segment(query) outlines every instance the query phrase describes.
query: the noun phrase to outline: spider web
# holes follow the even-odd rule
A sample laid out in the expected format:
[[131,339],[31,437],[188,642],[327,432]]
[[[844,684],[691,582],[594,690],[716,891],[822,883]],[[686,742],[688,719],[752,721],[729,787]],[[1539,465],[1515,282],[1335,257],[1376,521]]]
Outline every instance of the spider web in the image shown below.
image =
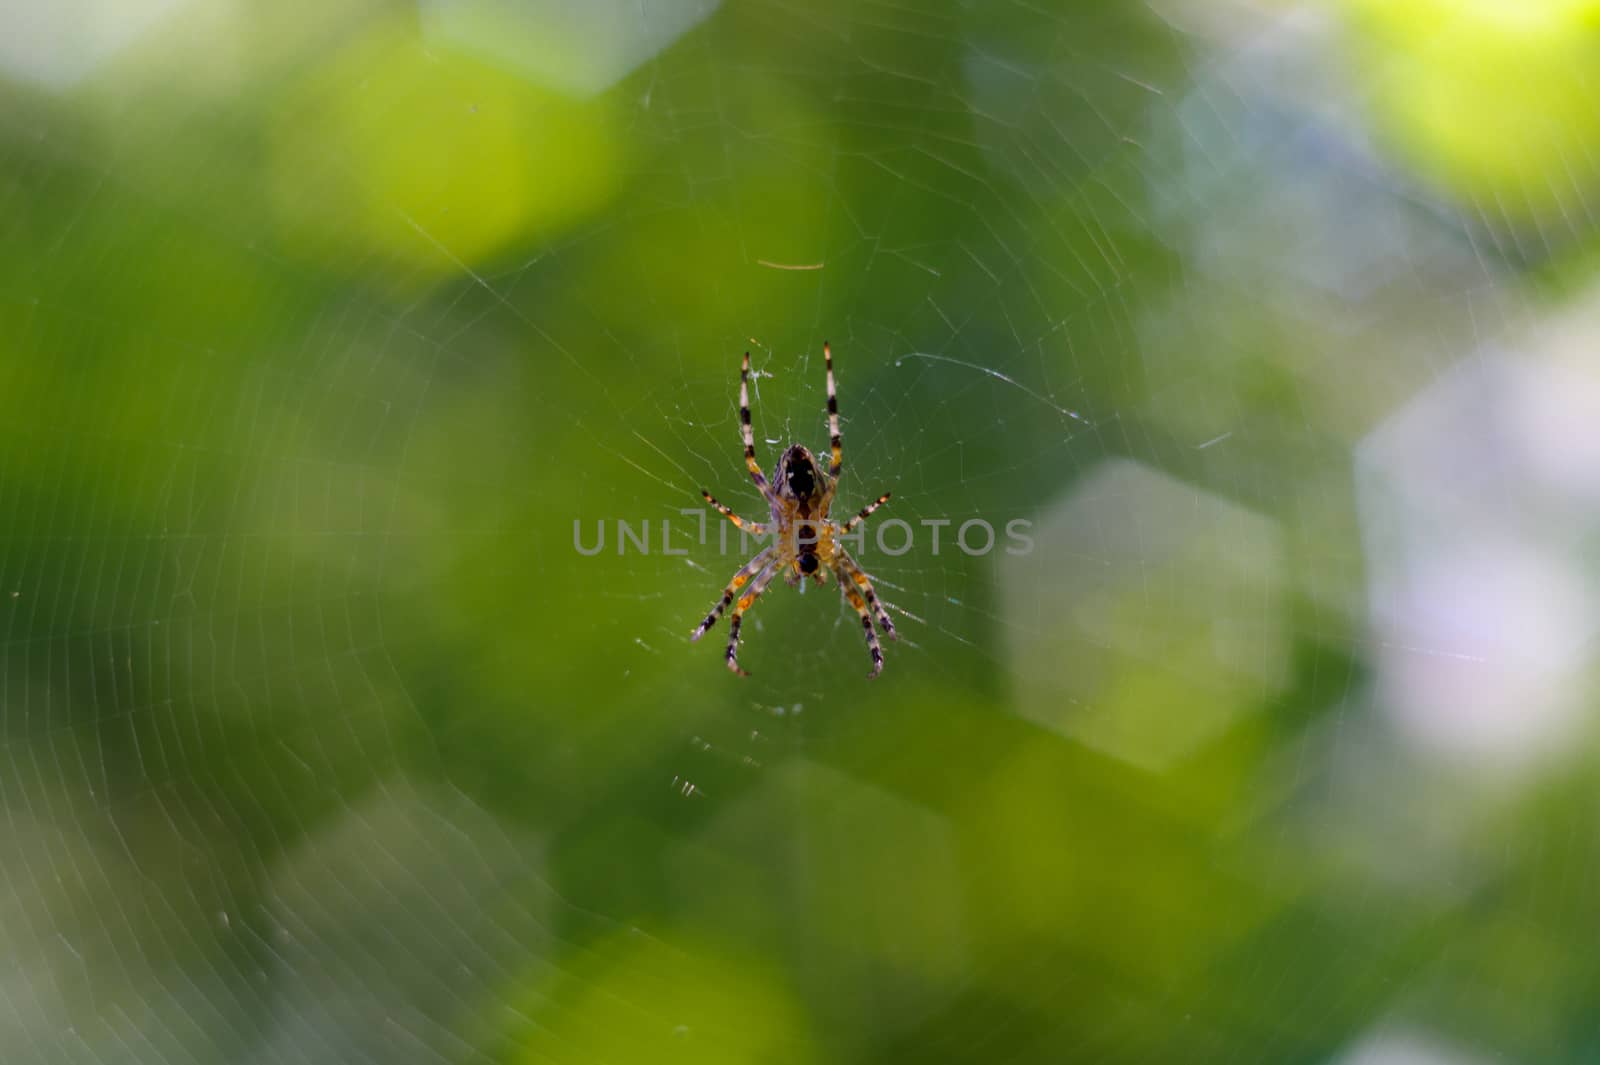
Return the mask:
[[[1385,717],[1438,663],[1494,664],[1502,643],[1417,622],[1402,589],[1441,512],[1476,527],[1511,488],[1527,432],[1497,414],[1502,354],[1573,348],[1575,295],[1537,304],[1520,284],[1588,239],[1587,158],[1533,225],[1508,204],[1446,197],[1385,148],[1334,14],[1290,5],[749,5],[617,7],[614,77],[480,37],[445,5],[340,5],[275,20],[182,24],[154,7],[141,45],[12,93],[3,126],[5,398],[0,399],[3,645],[0,1053],[7,1061],[1471,1061],[1505,1055],[1576,1061],[1595,1037],[1579,993],[1597,974],[1561,945],[1594,930],[1583,769],[1547,753],[1584,733],[1564,708],[1592,656],[1582,595],[1534,650],[1577,639],[1571,655],[1517,661],[1497,706],[1549,706],[1538,745],[1486,787],[1436,751],[1426,720]],[[872,683],[858,621],[833,588],[771,588],[746,617],[742,681],[722,669],[726,621],[695,645],[687,635],[749,553],[712,513],[696,537],[702,486],[749,518],[766,517],[739,455],[737,359],[752,351],[756,448],[764,469],[793,441],[827,451],[822,342],[835,350],[845,458],[836,519],[890,489],[858,555],[902,631]],[[505,190],[471,147],[510,85],[522,126],[591,154],[529,201],[499,243],[473,228]],[[1478,509],[1406,510],[1440,470],[1417,459],[1462,416],[1407,412],[1420,395],[1492,421]],[[297,138],[370,88],[342,62],[379,40],[420,71],[330,152],[299,154]],[[448,179],[339,210],[391,149],[442,127]],[[1538,615],[1572,576],[1573,536],[1539,540],[1503,600]],[[1555,358],[1549,379],[1504,371],[1533,414],[1583,423],[1589,376]],[[1592,528],[1593,499],[1552,465],[1535,504],[1570,528]],[[976,518],[996,531],[992,550],[961,551],[956,530]],[[893,518],[911,528],[911,550],[884,551],[874,531]],[[1516,1009],[1476,973],[1533,982]],[[240,48],[242,73],[209,51],[222,38]],[[617,523],[648,532],[648,551],[623,544]]]

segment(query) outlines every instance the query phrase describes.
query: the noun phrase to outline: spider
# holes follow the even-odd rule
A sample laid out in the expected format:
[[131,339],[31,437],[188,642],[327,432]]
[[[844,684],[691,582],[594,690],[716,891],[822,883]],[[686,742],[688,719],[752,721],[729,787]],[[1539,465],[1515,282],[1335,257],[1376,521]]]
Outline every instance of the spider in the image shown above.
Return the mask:
[[744,353],[739,390],[741,430],[746,465],[755,484],[770,506],[771,524],[746,521],[702,488],[704,499],[738,528],[759,537],[773,532],[773,543],[759,552],[732,576],[717,604],[691,634],[694,642],[711,629],[747,582],[750,586],[733,607],[725,659],[729,670],[744,677],[748,673],[738,665],[737,654],[742,617],[780,572],[792,588],[808,578],[821,585],[831,570],[845,598],[860,617],[872,663],[870,677],[876,677],[883,668],[883,653],[873,626],[874,619],[889,639],[899,636],[866,574],[838,541],[885,503],[892,493],[885,492],[841,526],[828,517],[843,464],[835,383],[830,345],[824,344],[831,457],[827,474],[822,473],[813,454],[802,444],[790,444],[778,462],[770,485],[755,457],[749,398],[750,355]]

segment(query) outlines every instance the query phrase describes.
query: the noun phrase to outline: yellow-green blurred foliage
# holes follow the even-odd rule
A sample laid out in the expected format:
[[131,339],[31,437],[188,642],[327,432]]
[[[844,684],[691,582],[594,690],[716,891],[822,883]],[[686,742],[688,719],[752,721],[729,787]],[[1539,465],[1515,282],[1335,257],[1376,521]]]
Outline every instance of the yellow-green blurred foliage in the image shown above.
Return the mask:
[[542,239],[578,224],[618,187],[621,145],[605,102],[575,101],[541,89],[494,65],[419,41],[406,25],[367,32],[296,79],[277,108],[271,137],[272,199],[288,243],[315,259],[348,259],[354,267],[372,259],[398,259],[422,281],[457,274],[514,242]]
[[1396,154],[1426,180],[1472,209],[1520,224],[1559,217],[1580,207],[1598,177],[1595,150],[1600,141],[1600,95],[1593,76],[1600,63],[1600,5],[1590,0],[1425,0],[1395,4],[1384,0],[1348,0],[1357,74],[1371,98],[1372,112]]

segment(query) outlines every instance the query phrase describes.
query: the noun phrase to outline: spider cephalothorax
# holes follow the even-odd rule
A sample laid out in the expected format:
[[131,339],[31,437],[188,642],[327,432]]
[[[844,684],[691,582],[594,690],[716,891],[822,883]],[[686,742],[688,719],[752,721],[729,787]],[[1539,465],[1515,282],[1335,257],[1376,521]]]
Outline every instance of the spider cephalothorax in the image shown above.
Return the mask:
[[870,676],[879,675],[884,659],[873,625],[874,619],[887,637],[896,638],[897,633],[868,576],[837,541],[890,498],[886,492],[841,526],[828,518],[842,465],[842,450],[830,346],[824,343],[831,459],[825,474],[812,453],[804,445],[792,444],[781,456],[769,484],[755,458],[748,385],[750,362],[748,351],[743,358],[740,387],[740,418],[746,465],[755,484],[769,504],[772,521],[770,525],[745,521],[703,489],[704,498],[738,527],[761,537],[771,532],[774,541],[734,574],[718,603],[691,635],[696,641],[710,629],[747,583],[751,585],[733,608],[725,660],[730,670],[745,675],[737,661],[738,639],[743,615],[780,572],[792,586],[809,577],[821,585],[830,572],[840,585],[841,593],[860,617],[873,663]]

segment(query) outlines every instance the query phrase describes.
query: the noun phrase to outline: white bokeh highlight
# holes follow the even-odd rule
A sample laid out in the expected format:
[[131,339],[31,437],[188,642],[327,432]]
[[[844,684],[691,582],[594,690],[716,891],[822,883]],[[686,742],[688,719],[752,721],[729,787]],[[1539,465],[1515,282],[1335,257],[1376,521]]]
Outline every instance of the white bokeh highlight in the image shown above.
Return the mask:
[[721,0],[654,0],[649,5],[612,0],[577,3],[546,0],[420,0],[420,16],[425,37],[519,71],[541,85],[582,98],[605,91],[678,40],[717,9]]
[[1330,1065],[1488,1065],[1492,1061],[1505,1061],[1499,1056],[1484,1056],[1461,1049],[1427,1032],[1396,1028],[1391,1030],[1382,1030],[1365,1035],[1358,1043],[1333,1059]]
[[1410,743],[1429,755],[1511,770],[1558,753],[1582,726],[1600,625],[1592,559],[1584,544],[1595,531],[1597,467],[1590,456],[1600,453],[1600,384],[1561,360],[1486,354],[1461,362],[1372,432],[1357,448],[1355,473],[1363,541],[1369,568],[1369,608],[1379,708]]
[[0,76],[56,92],[70,89],[184,5],[185,0],[50,0],[44,3],[27,0],[0,0]]
[[1036,523],[1032,553],[1004,558],[1000,569],[1006,633],[1019,712],[1039,724],[1145,769],[1163,769],[1191,754],[1283,688],[1289,672],[1290,642],[1286,598],[1286,564],[1281,532],[1273,522],[1217,495],[1129,460],[1106,461]]

